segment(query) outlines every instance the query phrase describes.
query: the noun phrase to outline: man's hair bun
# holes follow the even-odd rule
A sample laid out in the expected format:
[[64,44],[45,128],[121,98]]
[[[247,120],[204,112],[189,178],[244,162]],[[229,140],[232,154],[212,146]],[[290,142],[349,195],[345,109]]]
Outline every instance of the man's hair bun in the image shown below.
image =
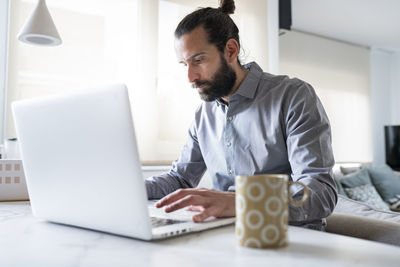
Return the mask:
[[[235,5],[233,0],[219,0],[219,7],[217,8],[208,7],[200,8],[185,16],[178,25],[175,31],[175,38],[180,39],[182,35],[189,33],[199,26],[203,27],[207,35],[207,42],[216,46],[220,53],[224,53],[227,41],[230,39],[234,39],[238,44],[240,48],[239,30],[230,15],[234,13],[235,9]],[[238,61],[240,65],[239,59]]]
[[235,10],[235,5],[233,0],[220,0],[220,7],[219,7],[222,12],[229,15],[229,14],[233,14]]

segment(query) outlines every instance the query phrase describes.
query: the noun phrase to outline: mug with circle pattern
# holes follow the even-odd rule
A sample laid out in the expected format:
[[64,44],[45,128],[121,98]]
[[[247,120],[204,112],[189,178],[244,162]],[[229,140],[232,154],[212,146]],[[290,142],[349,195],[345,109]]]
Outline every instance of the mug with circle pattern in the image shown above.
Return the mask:
[[[236,176],[235,184],[236,190],[236,224],[235,228],[236,238],[239,245],[247,247],[260,248],[274,248],[283,247],[288,245],[288,200],[292,206],[302,206],[309,197],[309,188],[300,182],[293,182],[289,181],[289,176],[285,174],[264,174],[266,175],[242,176]],[[299,201],[294,201],[288,192],[291,185],[300,184],[304,189],[303,198]]]

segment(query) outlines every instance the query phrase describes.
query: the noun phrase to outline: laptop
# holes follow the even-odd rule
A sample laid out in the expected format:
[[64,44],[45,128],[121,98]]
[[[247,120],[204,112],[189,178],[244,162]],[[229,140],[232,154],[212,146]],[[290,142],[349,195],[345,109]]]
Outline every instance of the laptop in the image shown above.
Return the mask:
[[176,235],[200,231],[234,223],[235,218],[214,219],[203,223],[195,223],[190,220],[194,212],[182,210],[168,214],[154,207],[154,201],[148,201],[138,151],[127,88],[121,83],[78,93],[19,101],[13,103],[12,107],[18,138],[20,142],[21,153],[33,215],[49,221],[69,225],[145,240],[160,239]]

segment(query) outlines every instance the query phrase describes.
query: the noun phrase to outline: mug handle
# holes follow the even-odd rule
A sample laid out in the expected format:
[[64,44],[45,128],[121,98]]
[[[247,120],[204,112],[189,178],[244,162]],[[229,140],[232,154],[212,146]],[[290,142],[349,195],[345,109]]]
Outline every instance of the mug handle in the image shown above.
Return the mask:
[[[295,207],[299,207],[302,206],[309,197],[309,189],[307,186],[300,182],[296,181],[297,182],[290,182],[288,183],[289,199],[290,204]],[[300,185],[304,188],[303,195],[302,199],[299,201],[294,201],[291,194],[290,193],[290,189],[289,191],[290,186],[295,185],[293,184],[298,184]]]

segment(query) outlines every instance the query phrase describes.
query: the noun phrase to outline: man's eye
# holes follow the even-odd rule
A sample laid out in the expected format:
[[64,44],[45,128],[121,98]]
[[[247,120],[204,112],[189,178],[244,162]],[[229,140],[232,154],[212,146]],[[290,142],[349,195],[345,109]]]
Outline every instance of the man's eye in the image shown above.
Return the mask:
[[199,64],[202,63],[203,59],[204,58],[197,58],[199,59],[195,59],[194,62],[195,64]]

